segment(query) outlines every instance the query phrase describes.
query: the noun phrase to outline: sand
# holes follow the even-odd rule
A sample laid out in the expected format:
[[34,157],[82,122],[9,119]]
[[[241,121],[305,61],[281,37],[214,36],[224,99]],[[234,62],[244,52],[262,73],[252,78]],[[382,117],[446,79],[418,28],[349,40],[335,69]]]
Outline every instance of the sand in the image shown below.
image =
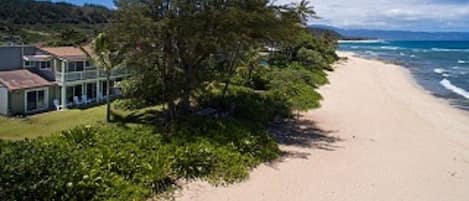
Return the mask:
[[304,113],[295,127],[305,132],[296,137],[286,135],[292,139],[281,148],[289,153],[280,161],[255,168],[248,181],[226,187],[214,187],[202,182],[194,182],[184,186],[177,194],[177,200],[186,201],[336,201],[469,201],[469,113],[451,107],[445,100],[434,97],[417,85],[406,69],[396,65],[358,58],[349,53],[339,53],[349,60],[336,65],[337,70],[329,75],[331,84],[319,89],[325,98],[320,109]]

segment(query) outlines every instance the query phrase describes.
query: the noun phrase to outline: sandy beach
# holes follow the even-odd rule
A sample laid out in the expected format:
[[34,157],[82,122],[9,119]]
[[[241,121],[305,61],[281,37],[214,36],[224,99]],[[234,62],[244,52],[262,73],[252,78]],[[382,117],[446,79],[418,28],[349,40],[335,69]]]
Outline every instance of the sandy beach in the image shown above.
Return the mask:
[[330,74],[330,84],[320,89],[325,99],[320,109],[304,113],[299,121],[293,127],[298,131],[305,131],[297,136],[284,136],[289,139],[281,147],[287,154],[283,159],[270,164],[263,165],[254,170],[247,181],[226,187],[214,187],[202,182],[196,182],[185,185],[181,191],[177,193],[177,200],[186,201],[365,201],[469,201],[469,114],[450,106],[445,100],[436,98],[416,84],[408,71],[400,66],[359,58],[349,53],[339,53],[349,59],[336,65],[336,71]]

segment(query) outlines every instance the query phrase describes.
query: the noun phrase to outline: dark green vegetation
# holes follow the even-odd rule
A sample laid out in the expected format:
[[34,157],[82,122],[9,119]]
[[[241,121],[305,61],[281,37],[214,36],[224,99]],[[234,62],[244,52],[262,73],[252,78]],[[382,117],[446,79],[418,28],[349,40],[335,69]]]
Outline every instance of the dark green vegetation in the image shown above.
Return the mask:
[[[79,127],[50,137],[14,142],[0,142],[0,197],[10,200],[144,200],[153,194],[167,191],[177,179],[204,179],[216,184],[228,184],[246,179],[250,169],[261,163],[273,160],[280,155],[278,145],[267,132],[267,126],[273,119],[294,117],[294,113],[319,107],[321,96],[315,89],[328,82],[326,72],[333,70],[331,66],[338,58],[335,53],[336,41],[327,35],[313,35],[305,26],[307,18],[316,16],[307,1],[292,5],[277,6],[261,0],[233,1],[204,0],[184,1],[152,1],[120,0],[113,23],[105,31],[107,46],[97,51],[102,59],[121,54],[125,64],[136,73],[132,78],[121,83],[125,98],[115,103],[116,107],[128,109],[128,113],[124,115],[114,114],[113,124]],[[162,110],[136,110],[161,104]]]
[[45,1],[21,0],[0,0],[0,43],[5,42],[28,43],[26,44],[37,43],[44,43],[48,45],[69,45],[80,42],[85,42],[102,30],[103,24],[108,23],[113,12],[105,7],[87,4],[83,6],[78,6],[66,3],[54,3]]
[[55,136],[33,140],[10,142],[0,142],[0,197],[4,200],[120,200],[124,201],[133,200],[144,200],[154,193],[163,192],[179,178],[203,178],[215,184],[231,183],[246,178],[250,169],[262,162],[276,158],[279,152],[276,143],[263,131],[234,120],[209,120],[193,117],[174,124],[171,136],[155,133],[154,127],[145,127],[129,129],[117,126],[96,126],[80,127],[64,132],[59,136]]

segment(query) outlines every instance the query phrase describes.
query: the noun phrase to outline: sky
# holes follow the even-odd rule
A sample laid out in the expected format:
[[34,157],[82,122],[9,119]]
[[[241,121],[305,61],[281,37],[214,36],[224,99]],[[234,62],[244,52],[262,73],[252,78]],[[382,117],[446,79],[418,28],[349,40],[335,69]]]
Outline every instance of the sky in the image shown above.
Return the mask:
[[[311,0],[312,4],[318,14],[322,18],[319,20],[311,20],[310,24],[319,24],[335,26],[340,28],[357,29],[407,30],[412,31],[429,31],[434,32],[457,31],[469,32],[469,0]],[[78,4],[82,4],[86,2],[104,5],[112,8],[113,0],[64,0],[67,2]],[[288,3],[297,2],[301,0],[277,0],[278,3]]]

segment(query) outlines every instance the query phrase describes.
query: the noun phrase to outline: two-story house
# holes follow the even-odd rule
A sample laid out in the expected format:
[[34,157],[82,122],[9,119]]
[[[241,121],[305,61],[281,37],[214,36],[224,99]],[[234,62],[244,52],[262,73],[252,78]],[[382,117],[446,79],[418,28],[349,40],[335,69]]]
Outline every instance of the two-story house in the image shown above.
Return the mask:
[[[98,103],[104,101],[107,95],[106,88],[105,74],[102,69],[98,69],[90,62],[88,57],[81,49],[74,47],[51,47],[39,48],[31,46],[4,46],[0,48],[0,114],[5,115],[28,114],[62,108],[81,106]],[[116,69],[112,71],[111,81],[111,88],[117,82],[129,76],[128,69]],[[117,90],[111,90],[111,96],[116,95]]]

